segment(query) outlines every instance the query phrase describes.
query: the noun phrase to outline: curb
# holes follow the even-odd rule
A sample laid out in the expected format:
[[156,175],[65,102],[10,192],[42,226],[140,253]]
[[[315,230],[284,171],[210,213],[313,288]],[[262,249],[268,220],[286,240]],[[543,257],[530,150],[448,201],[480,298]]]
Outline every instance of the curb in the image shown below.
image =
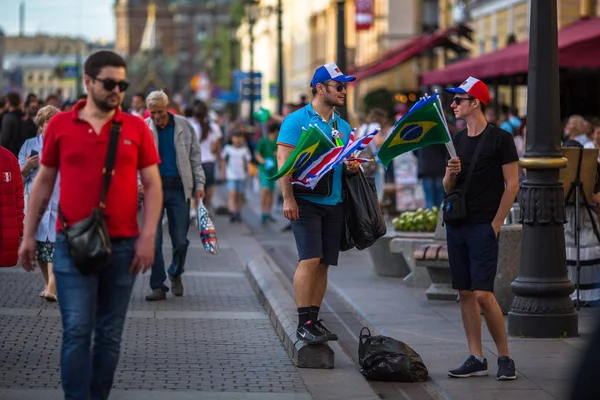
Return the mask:
[[297,367],[302,368],[329,369],[334,368],[335,354],[328,344],[312,345],[307,345],[296,338],[296,327],[295,316],[297,309],[294,301],[279,279],[268,258],[260,256],[250,260],[245,266],[245,272],[258,298],[268,315],[289,356]]

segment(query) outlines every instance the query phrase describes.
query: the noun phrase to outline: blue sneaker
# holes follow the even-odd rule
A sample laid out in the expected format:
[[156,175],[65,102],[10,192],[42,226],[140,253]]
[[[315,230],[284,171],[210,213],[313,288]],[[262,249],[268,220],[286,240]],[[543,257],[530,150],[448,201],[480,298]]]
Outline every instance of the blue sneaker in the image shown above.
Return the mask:
[[487,361],[485,358],[483,362],[478,361],[472,354],[462,365],[462,366],[456,369],[448,371],[448,376],[455,378],[464,378],[478,376],[488,376],[488,370]]
[[497,380],[513,380],[517,378],[515,364],[513,360],[506,356],[498,357],[498,365]]

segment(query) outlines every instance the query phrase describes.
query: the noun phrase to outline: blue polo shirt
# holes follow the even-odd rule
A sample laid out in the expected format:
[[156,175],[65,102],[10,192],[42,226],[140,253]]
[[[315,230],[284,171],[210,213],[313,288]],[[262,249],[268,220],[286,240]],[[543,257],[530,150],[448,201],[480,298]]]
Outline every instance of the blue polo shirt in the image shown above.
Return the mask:
[[[299,141],[303,127],[307,129],[309,125],[316,125],[327,135],[333,140],[331,134],[334,128],[334,120],[337,125],[337,129],[340,133],[340,137],[344,143],[348,142],[351,130],[350,125],[338,115],[334,112],[330,120],[328,122],[314,110],[310,102],[308,105],[290,114],[283,120],[277,142],[279,144],[295,147]],[[302,195],[297,197],[319,204],[328,205],[335,205],[342,202],[342,183],[343,165],[341,164],[334,169],[332,194],[327,197],[321,197],[306,195]]]
[[158,139],[158,149],[161,162],[159,166],[160,177],[178,177],[179,175],[176,162],[175,135],[175,128],[174,117],[169,113],[169,121],[163,129],[157,127]]

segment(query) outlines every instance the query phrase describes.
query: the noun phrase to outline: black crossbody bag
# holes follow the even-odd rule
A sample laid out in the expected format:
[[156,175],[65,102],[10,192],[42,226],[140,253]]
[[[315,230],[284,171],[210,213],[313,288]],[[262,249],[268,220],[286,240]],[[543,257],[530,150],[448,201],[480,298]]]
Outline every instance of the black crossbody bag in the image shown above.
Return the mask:
[[[318,197],[327,197],[331,195],[333,188],[334,169],[332,169],[321,177],[319,181],[316,185],[314,189],[307,188],[300,185],[292,185],[293,191],[294,196],[303,195],[313,196]],[[334,120],[333,124],[333,128],[337,131],[337,121]]]
[[68,227],[60,205],[58,209],[62,224],[62,231],[67,240],[70,254],[76,266],[83,275],[88,275],[99,272],[107,266],[112,253],[112,248],[103,212],[105,208],[105,201],[114,171],[114,166],[118,141],[122,126],[114,121],[110,130],[110,136],[103,177],[103,188],[99,207],[93,209],[90,216]]
[[490,125],[488,125],[481,134],[482,136],[476,148],[462,189],[455,190],[446,195],[443,202],[442,210],[444,223],[451,226],[461,224],[465,222],[467,214],[466,197],[474,170],[485,141],[489,133],[486,133]]

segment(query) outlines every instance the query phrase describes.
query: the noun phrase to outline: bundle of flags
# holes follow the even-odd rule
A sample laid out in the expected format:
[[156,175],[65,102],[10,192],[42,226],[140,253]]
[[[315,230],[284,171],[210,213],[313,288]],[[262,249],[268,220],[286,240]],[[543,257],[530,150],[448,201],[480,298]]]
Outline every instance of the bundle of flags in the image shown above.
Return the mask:
[[445,119],[441,102],[437,93],[431,96],[426,96],[422,98],[394,125],[388,138],[382,145],[376,155],[376,160],[387,167],[394,158],[404,153],[432,144],[445,144],[452,147],[451,154],[453,149],[450,132]]
[[303,129],[299,142],[290,156],[276,174],[269,178],[270,181],[275,181],[286,175],[292,174],[292,183],[313,189],[322,177],[345,160],[354,161],[361,163],[375,160],[358,158],[358,154],[365,149],[379,131],[378,129],[356,140],[355,139],[355,129],[350,134],[349,140],[341,146],[336,146],[330,138],[315,125],[309,125],[309,130]]

